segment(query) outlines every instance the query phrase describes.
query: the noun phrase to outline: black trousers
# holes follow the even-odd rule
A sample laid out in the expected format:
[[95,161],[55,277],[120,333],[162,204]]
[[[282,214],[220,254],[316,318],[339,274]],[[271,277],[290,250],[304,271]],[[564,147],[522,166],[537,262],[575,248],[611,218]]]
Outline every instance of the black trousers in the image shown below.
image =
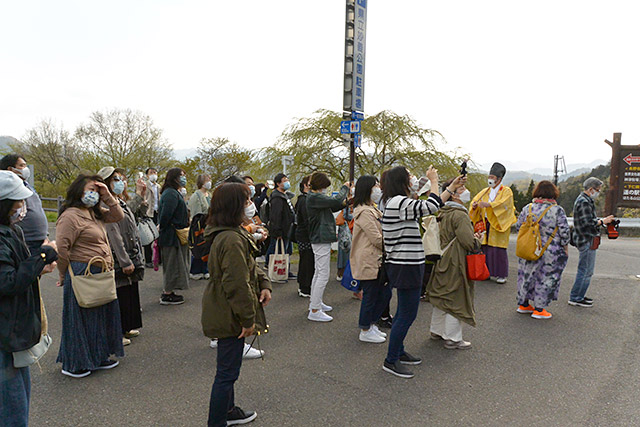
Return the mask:
[[217,370],[211,393],[208,422],[209,426],[218,427],[227,426],[227,414],[235,407],[235,402],[234,385],[239,376],[242,360],[245,338],[240,339],[233,337],[218,340]]
[[[298,276],[299,290],[305,294],[310,295],[311,291],[311,284],[314,274],[315,269],[314,264],[315,264],[313,251],[308,243],[306,244],[298,244],[299,252],[299,261]],[[309,249],[305,248],[309,245]]]

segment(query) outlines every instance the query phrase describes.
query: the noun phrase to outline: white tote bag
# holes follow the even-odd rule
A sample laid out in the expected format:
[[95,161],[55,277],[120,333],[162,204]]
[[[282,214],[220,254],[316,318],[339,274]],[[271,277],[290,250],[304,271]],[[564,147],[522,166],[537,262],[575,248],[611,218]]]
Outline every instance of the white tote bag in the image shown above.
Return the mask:
[[289,265],[289,256],[286,252],[283,239],[278,237],[276,244],[275,253],[269,257],[268,276],[271,281],[288,281]]
[[422,239],[425,256],[441,256],[443,252],[441,246],[439,226],[437,222],[437,216],[431,215],[422,218],[422,225],[425,231]]

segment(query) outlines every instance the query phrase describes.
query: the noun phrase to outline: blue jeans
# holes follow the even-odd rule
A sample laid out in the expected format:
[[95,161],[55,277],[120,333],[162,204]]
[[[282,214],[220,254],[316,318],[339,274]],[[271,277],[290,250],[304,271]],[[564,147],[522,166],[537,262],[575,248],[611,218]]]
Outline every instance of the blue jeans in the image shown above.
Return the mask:
[[208,422],[208,427],[219,427],[227,425],[227,418],[228,412],[232,410],[235,405],[234,392],[234,383],[238,379],[241,366],[245,339],[232,338],[218,339],[217,369],[215,378],[212,389],[210,402]]
[[373,323],[377,321],[389,303],[392,295],[391,286],[381,284],[379,279],[372,280],[363,280],[359,282],[363,293],[359,318],[359,325],[360,329],[369,329]]
[[405,353],[403,342],[407,334],[410,327],[416,318],[420,302],[421,287],[404,289],[397,289],[397,311],[393,321],[389,337],[388,351],[386,361],[393,364]]
[[13,356],[11,352],[6,352],[0,349],[0,423],[4,426],[24,426],[28,425],[30,390],[31,384],[29,367],[19,368],[14,368],[13,363]]
[[588,243],[579,247],[579,260],[576,278],[570,295],[570,300],[577,302],[583,300],[590,285],[591,278],[594,272],[596,256],[596,250],[589,249],[592,244]]

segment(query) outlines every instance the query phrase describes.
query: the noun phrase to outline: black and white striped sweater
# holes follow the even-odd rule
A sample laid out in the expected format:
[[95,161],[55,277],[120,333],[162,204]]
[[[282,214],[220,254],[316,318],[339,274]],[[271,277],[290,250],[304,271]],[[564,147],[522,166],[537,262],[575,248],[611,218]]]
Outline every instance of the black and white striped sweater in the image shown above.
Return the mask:
[[424,264],[425,256],[419,226],[419,222],[422,217],[436,213],[443,205],[442,199],[435,194],[431,193],[427,200],[417,200],[404,196],[395,196],[385,202],[382,224],[386,262],[394,264],[413,265]]

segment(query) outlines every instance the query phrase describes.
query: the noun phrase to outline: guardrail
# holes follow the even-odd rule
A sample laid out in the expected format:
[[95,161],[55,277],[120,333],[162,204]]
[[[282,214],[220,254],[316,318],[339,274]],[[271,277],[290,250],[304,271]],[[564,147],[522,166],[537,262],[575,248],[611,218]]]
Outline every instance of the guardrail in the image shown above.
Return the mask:
[[40,197],[41,201],[46,202],[56,202],[56,208],[52,208],[46,207],[43,204],[43,210],[46,212],[53,212],[58,213],[62,204],[64,200],[65,199],[61,196],[56,197],[58,198],[54,198]]
[[[619,228],[632,228],[636,229],[640,228],[640,218],[619,218],[620,221]],[[567,219],[570,226],[573,226],[573,217],[568,217]]]

